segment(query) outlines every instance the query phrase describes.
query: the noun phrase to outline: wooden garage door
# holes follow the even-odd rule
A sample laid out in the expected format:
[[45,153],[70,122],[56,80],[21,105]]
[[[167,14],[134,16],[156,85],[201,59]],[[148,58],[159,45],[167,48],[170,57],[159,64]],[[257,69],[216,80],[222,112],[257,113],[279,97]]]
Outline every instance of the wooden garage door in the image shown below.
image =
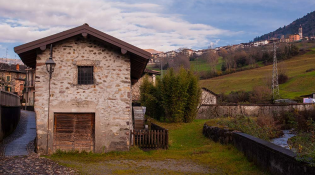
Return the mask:
[[88,152],[90,151],[94,151],[94,135],[95,131],[94,127],[95,123],[95,115],[90,113],[88,114],[66,113],[62,114],[55,114],[54,119],[54,143],[53,141],[54,151],[59,149],[64,151],[68,151],[75,150],[82,151],[84,150]]

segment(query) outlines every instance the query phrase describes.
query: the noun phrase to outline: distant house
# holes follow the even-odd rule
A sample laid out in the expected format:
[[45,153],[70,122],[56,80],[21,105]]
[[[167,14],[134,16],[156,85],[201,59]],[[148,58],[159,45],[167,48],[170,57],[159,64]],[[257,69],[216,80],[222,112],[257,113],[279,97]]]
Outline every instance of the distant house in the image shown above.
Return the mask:
[[136,83],[132,85],[132,100],[135,101],[139,101],[140,99],[140,86],[143,81],[145,75],[148,75],[148,80],[154,84],[155,84],[156,76],[156,75],[160,75],[160,73],[161,72],[148,69],[145,69],[145,70],[141,77]]
[[311,93],[313,94],[309,94],[300,96],[301,97],[303,97],[303,103],[315,103],[315,93]]
[[217,99],[218,95],[210,90],[206,88],[203,87],[202,89],[201,100],[201,105],[208,105],[217,104]]
[[10,65],[6,63],[0,63],[0,88],[1,90],[10,92],[14,93],[18,95],[22,98],[23,94],[26,73],[25,70],[26,67],[23,65],[18,65],[20,64],[13,65],[15,64]]
[[292,34],[294,35],[289,35],[289,42],[293,42],[301,40],[300,35],[298,34]]
[[177,52],[175,51],[169,51],[165,53],[166,57],[172,58],[176,56],[177,54]]
[[27,110],[34,110],[35,96],[35,70],[31,68],[27,68],[26,70],[25,68],[26,73],[25,84],[25,89],[24,93],[25,105]]
[[194,53],[194,50],[190,49],[183,49],[182,52],[183,54],[189,57],[193,55],[192,54]]
[[203,54],[202,50],[196,50],[198,51],[194,51],[193,55],[194,54],[197,56],[201,56]]
[[[37,152],[41,154],[51,154],[59,150],[69,151],[74,150],[100,153],[112,151],[120,151],[129,150],[130,145],[131,131],[133,130],[132,111],[132,87],[142,76],[151,54],[139,48],[104,33],[91,27],[87,24],[25,44],[14,48],[15,52],[19,55],[24,64],[35,70],[35,92],[36,132],[37,132],[36,145]],[[51,77],[47,71],[45,63],[50,56],[50,48],[51,44],[53,53],[52,57],[56,65]]]

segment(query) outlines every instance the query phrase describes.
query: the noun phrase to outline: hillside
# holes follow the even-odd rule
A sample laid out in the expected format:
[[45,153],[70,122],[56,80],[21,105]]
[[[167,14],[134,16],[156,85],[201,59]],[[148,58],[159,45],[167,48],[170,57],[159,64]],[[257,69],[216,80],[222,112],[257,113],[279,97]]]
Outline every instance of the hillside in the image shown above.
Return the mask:
[[294,34],[298,33],[298,29],[302,24],[303,32],[303,37],[306,36],[313,36],[315,33],[315,11],[314,11],[310,13],[309,13],[303,17],[298,19],[294,21],[290,24],[280,28],[274,31],[255,38],[254,41],[265,40],[269,38],[276,37],[280,38],[282,34],[283,35],[287,35]]
[[[306,72],[306,70],[315,69],[315,48],[309,52],[303,55],[297,56],[285,61],[278,63],[278,66],[284,68],[289,78],[288,82],[280,85],[280,94],[281,98],[290,98],[292,99],[301,95],[309,94],[315,92],[315,70],[310,72]],[[260,68],[248,70],[205,80],[201,80],[200,83],[202,87],[205,87],[217,93],[228,93],[232,91],[243,90],[247,91],[251,91],[253,87],[257,86],[266,85],[268,75],[270,78],[272,71],[272,65],[268,65]]]

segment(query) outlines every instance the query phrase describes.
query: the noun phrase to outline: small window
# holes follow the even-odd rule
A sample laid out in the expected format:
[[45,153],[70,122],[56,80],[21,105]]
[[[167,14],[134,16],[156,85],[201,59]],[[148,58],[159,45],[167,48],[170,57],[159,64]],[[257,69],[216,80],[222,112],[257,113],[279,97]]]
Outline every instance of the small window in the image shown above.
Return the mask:
[[11,80],[11,76],[7,76],[7,82],[10,82]]
[[24,84],[20,84],[20,91],[23,91],[24,89]]
[[11,87],[7,86],[5,86],[5,90],[8,92],[11,92]]
[[78,84],[94,84],[93,79],[93,66],[78,66]]

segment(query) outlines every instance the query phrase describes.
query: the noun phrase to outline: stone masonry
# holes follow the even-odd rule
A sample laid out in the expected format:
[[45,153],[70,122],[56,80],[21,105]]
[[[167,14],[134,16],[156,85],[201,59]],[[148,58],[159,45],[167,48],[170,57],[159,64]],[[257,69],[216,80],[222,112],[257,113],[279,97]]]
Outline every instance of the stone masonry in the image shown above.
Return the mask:
[[[54,44],[53,50],[53,59],[56,64],[55,70],[52,75],[51,84],[50,107],[49,109],[48,100],[49,75],[46,69],[45,61],[49,58],[50,49],[48,49],[38,54],[36,59],[35,106],[37,130],[37,149],[39,154],[46,154],[47,138],[48,135],[48,153],[51,154],[57,150],[53,150],[53,139],[54,113],[95,113],[95,145],[94,152],[99,153],[111,151],[128,150],[130,143],[130,130],[132,129],[131,100],[130,60],[128,54],[123,55],[117,50],[110,45],[105,45],[93,40],[87,39],[80,37],[74,37]],[[77,80],[78,66],[93,66],[94,74],[94,84],[88,85],[78,85]],[[49,120],[48,117],[48,109],[49,111]]]

